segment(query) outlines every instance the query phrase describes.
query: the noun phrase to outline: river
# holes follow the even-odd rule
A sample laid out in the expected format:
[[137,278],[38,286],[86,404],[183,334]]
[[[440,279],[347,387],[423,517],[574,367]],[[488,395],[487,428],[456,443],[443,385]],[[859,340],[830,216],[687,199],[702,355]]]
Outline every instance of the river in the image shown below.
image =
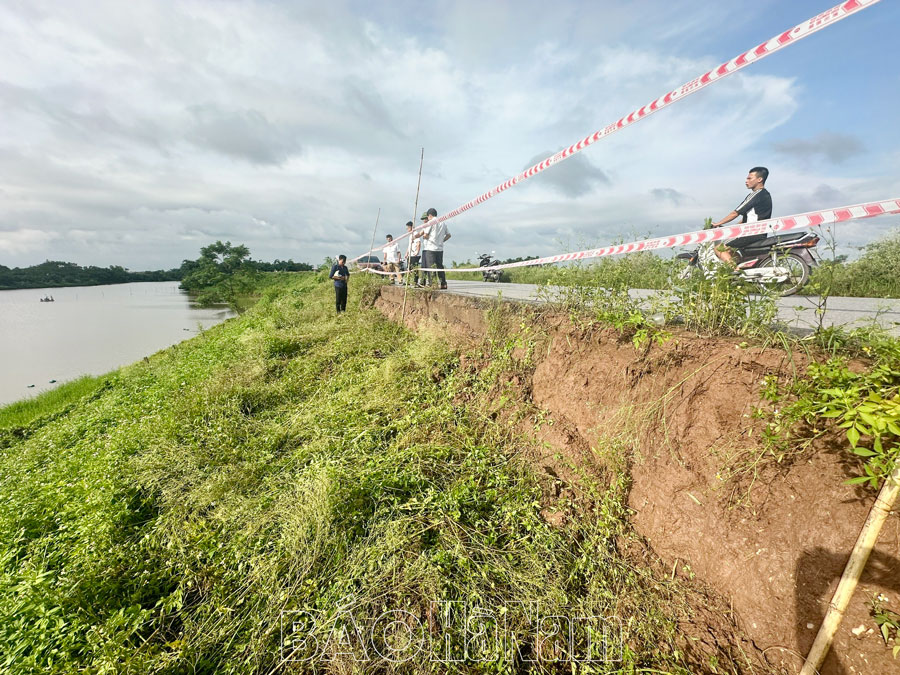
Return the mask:
[[[178,286],[178,282],[147,282],[99,286],[0,291],[0,406],[53,388],[52,380],[62,383],[86,374],[99,375],[142,358],[188,338],[234,315],[230,307],[199,308]],[[39,302],[44,296],[52,296],[55,302]]]

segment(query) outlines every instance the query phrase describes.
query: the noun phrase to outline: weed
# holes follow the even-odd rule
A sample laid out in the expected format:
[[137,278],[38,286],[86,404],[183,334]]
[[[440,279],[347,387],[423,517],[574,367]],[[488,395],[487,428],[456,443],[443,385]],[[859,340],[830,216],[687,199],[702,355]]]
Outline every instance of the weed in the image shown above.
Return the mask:
[[658,308],[673,320],[680,319],[687,329],[704,335],[762,337],[772,331],[771,325],[777,313],[776,297],[770,293],[760,293],[760,289],[737,282],[729,270],[717,267],[717,274],[709,279],[699,272],[694,274],[686,281],[675,286],[672,297],[659,298]]
[[893,657],[896,658],[900,655],[900,614],[884,607],[884,598],[880,595],[873,598],[871,612],[873,618],[886,645],[891,648]]
[[0,408],[0,430],[22,429],[39,424],[61,414],[70,409],[79,401],[93,394],[104,385],[105,377],[84,376],[75,380],[65,383],[54,389],[36,397],[19,401]]
[[[820,337],[821,342],[832,350],[832,355],[823,361],[810,363],[804,376],[780,386],[773,378],[765,380],[763,396],[776,407],[774,413],[759,413],[770,418],[766,428],[767,446],[779,454],[796,451],[798,441],[802,439],[805,444],[832,428],[840,430],[846,438],[850,451],[862,464],[862,475],[849,480],[851,484],[867,483],[874,488],[892,472],[900,452],[900,341],[892,338],[884,330],[870,327],[860,331],[845,332],[834,330]],[[871,358],[872,364],[860,373],[850,368],[847,357],[839,351],[851,347]]]

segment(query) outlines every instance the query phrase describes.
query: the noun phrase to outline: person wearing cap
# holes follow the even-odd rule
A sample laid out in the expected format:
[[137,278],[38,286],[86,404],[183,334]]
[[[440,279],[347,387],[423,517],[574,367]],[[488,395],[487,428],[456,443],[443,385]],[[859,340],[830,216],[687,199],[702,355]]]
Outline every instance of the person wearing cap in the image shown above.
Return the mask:
[[408,221],[406,224],[407,231],[409,238],[407,252],[407,271],[414,275],[413,284],[419,287],[419,274],[420,256],[422,243],[420,239],[416,238],[413,233],[414,227],[413,221]]
[[401,255],[398,244],[393,243],[393,238],[391,234],[386,234],[386,244],[383,249],[383,261],[386,272],[393,274],[393,283],[399,284],[403,282],[400,272],[400,265]]
[[[443,261],[444,243],[452,237],[444,221],[436,222],[437,213],[436,209],[430,208],[422,215],[421,220],[426,221],[426,227],[418,232],[414,237],[423,239],[422,247],[423,269],[440,269],[436,274],[439,279],[441,291],[447,289],[446,279],[444,271]],[[425,287],[430,284],[433,273],[426,271],[422,274]]]

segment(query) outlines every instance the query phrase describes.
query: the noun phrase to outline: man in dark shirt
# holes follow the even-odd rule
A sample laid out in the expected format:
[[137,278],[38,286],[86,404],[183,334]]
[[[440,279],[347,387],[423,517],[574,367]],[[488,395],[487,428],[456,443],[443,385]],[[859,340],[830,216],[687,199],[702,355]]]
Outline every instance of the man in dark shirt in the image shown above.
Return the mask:
[[334,285],[337,313],[340,314],[346,310],[348,287],[349,271],[345,264],[346,262],[346,255],[339,255],[337,262],[333,264],[329,275],[334,281]]
[[[711,227],[718,227],[728,223],[740,216],[742,224],[764,220],[771,218],[772,210],[772,198],[765,185],[769,172],[765,167],[758,166],[750,169],[745,182],[746,187],[751,190],[751,194],[746,197],[741,204],[720,221],[713,223]],[[735,265],[734,252],[739,249],[766,238],[766,234],[738,237],[718,246],[715,250],[717,256],[725,262]]]

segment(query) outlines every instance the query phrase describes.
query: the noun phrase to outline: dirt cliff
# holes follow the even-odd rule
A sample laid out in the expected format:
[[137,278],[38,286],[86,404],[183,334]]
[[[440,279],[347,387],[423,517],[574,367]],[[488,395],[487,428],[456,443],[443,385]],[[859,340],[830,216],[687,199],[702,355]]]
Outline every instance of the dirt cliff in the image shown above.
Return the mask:
[[[737,341],[676,334],[668,342],[638,348],[611,329],[575,326],[569,318],[548,312],[527,319],[538,342],[519,392],[555,420],[558,431],[548,438],[555,452],[582,464],[605,439],[626,435],[629,440],[630,497],[633,525],[663,563],[692,583],[704,583],[732,607],[741,627],[773,672],[797,672],[814,638],[875,494],[844,483],[854,469],[837,436],[820,438],[808,450],[777,462],[763,452],[759,440],[764,421],[753,413],[768,406],[760,395],[764,376],[787,378],[803,372],[809,357],[781,349],[749,348]],[[900,605],[900,516],[890,515],[822,671],[830,674],[900,672],[900,661],[891,658],[870,615],[871,598],[882,593],[895,612]],[[489,330],[489,312],[496,303],[437,293],[409,292],[404,310],[403,289],[383,287],[374,303],[382,313],[415,329],[428,322],[458,336],[479,340]],[[534,460],[556,476],[565,471],[548,455]],[[519,319],[509,322],[512,331],[522,327]]]

